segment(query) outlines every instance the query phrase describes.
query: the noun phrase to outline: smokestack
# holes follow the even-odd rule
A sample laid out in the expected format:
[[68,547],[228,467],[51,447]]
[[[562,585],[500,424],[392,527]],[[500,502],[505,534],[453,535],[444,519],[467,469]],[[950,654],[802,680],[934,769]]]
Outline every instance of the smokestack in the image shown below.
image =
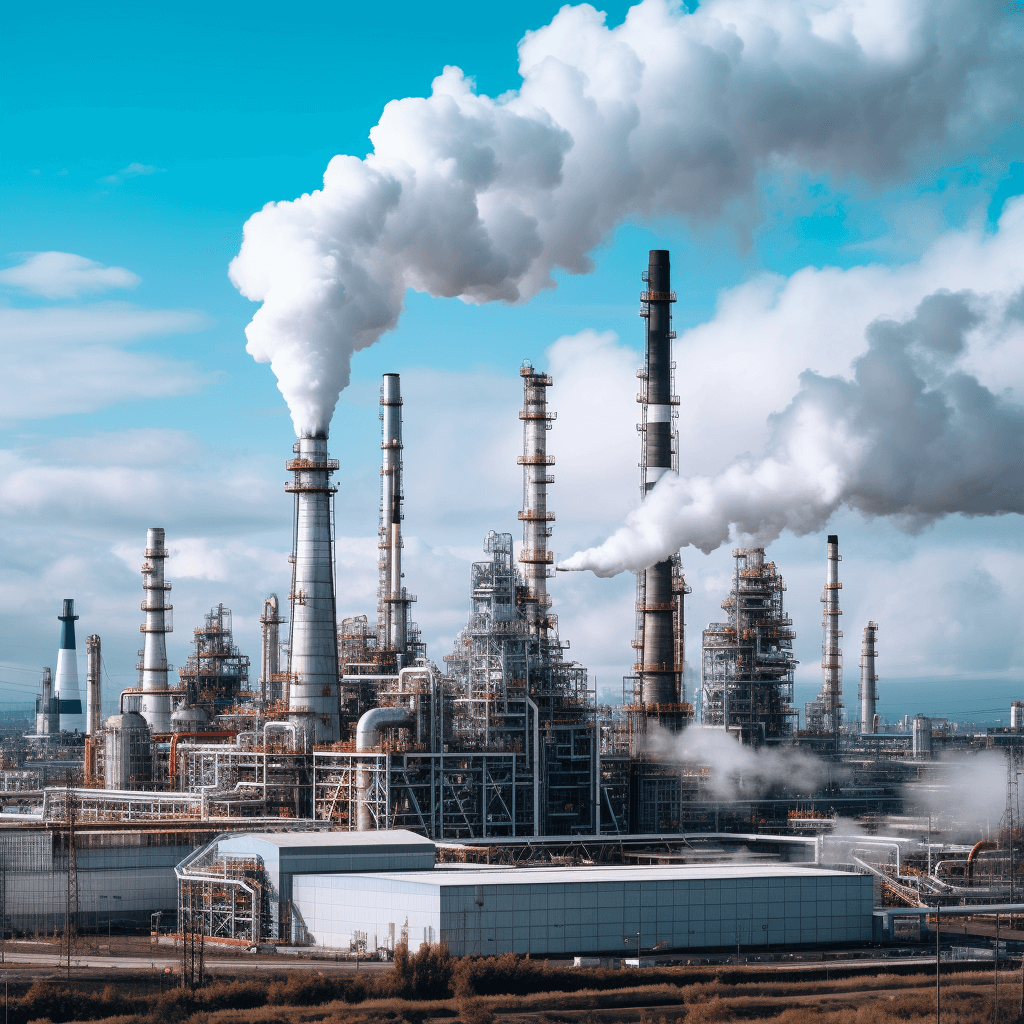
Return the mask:
[[74,622],[79,618],[74,612],[74,599],[63,599],[63,614],[57,617],[62,624],[60,645],[54,682],[55,695],[59,703],[59,730],[69,732],[85,732],[85,717],[82,711],[82,704],[78,676],[76,643]]
[[87,732],[91,735],[99,733],[101,729],[101,644],[100,637],[94,634],[87,637]]
[[166,595],[172,585],[165,580],[165,561],[168,556],[165,546],[165,532],[163,528],[148,528],[145,554],[146,560],[142,567],[143,586],[146,596],[139,607],[146,612],[146,622],[139,627],[145,637],[143,659],[140,664],[142,696],[140,711],[152,734],[166,734],[171,732],[171,697],[168,684],[169,668],[166,653],[166,633],[173,631],[171,612],[173,606],[166,601]]
[[279,627],[282,622],[279,613],[279,602],[276,594],[272,594],[265,600],[260,621],[262,633],[261,672],[261,700],[279,701],[283,699],[280,677],[280,638]]
[[289,704],[290,720],[305,731],[307,742],[322,744],[335,743],[340,737],[338,667],[333,545],[333,496],[337,489],[330,484],[330,474],[339,468],[339,462],[328,457],[326,434],[315,437],[302,437],[292,446],[297,458],[287,461],[286,468],[294,473],[293,480],[285,485],[287,491],[295,494],[294,538],[289,657]]
[[877,697],[875,661],[878,655],[875,645],[878,626],[876,622],[870,620],[863,630],[860,666],[861,670],[860,693],[861,734],[873,734],[876,730],[876,705]]
[[[677,299],[671,290],[669,251],[650,250],[648,271],[643,276],[648,288],[641,293],[641,316],[647,320],[645,368],[639,374],[643,385],[641,394],[643,443],[641,467],[641,494],[644,499],[664,474],[672,471],[673,443],[673,406],[679,403],[673,394],[671,342],[675,332],[671,328],[671,303]],[[643,704],[677,704],[680,700],[675,652],[675,596],[673,592],[673,559],[667,558],[638,574],[638,617],[641,635],[637,637],[641,657],[638,667]]]
[[381,499],[379,526],[378,643],[383,651],[394,652],[398,668],[402,667],[408,656],[408,635],[409,605],[417,599],[408,593],[402,583],[402,539],[401,535],[402,507],[404,498],[402,475],[402,403],[399,374],[384,374],[380,393],[380,416],[382,427]]
[[823,684],[821,698],[823,709],[823,730],[838,737],[842,719],[842,654],[839,641],[843,634],[839,627],[839,590],[843,587],[838,577],[838,565],[841,558],[838,548],[838,535],[829,535],[827,539],[827,577],[821,600],[824,606],[823,615],[823,635],[822,656]]
[[519,415],[524,425],[523,454],[516,459],[523,468],[523,508],[517,516],[523,523],[523,544],[518,560],[523,563],[526,587],[526,614],[532,633],[546,633],[551,600],[546,590],[548,566],[553,563],[553,554],[547,549],[547,541],[551,534],[550,524],[556,516],[546,508],[546,486],[555,479],[546,470],[556,460],[546,452],[546,435],[556,415],[547,411],[547,388],[552,385],[552,376],[536,372],[528,360],[520,368],[524,389],[524,403]]
[[52,735],[59,732],[59,717],[57,711],[57,705],[53,693],[53,679],[50,667],[44,667],[40,679],[41,693],[39,714],[37,714],[36,731],[38,735]]

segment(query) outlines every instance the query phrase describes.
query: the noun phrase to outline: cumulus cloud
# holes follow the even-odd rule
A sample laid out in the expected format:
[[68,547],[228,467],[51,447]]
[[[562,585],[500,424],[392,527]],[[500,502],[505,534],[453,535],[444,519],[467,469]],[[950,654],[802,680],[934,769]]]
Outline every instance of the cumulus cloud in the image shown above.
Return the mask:
[[108,266],[75,254],[53,251],[31,254],[19,265],[0,271],[0,283],[13,286],[49,299],[75,298],[83,294],[106,291],[117,288],[135,288],[139,283],[141,278],[124,268]]
[[192,393],[215,380],[217,375],[202,371],[192,363],[149,352],[133,352],[127,345],[143,338],[195,332],[207,326],[204,315],[190,310],[152,310],[121,303],[100,302],[82,306],[45,307],[28,309],[0,308],[0,332],[6,340],[0,356],[5,382],[5,399],[0,410],[0,422],[96,411],[119,401],[158,398]]
[[881,179],[905,173],[922,150],[951,140],[960,145],[1019,101],[1018,51],[997,4],[933,4],[917,0],[809,4],[804,1],[712,0],[689,14],[668,0],[642,0],[615,29],[591,6],[564,7],[547,27],[527,34],[520,45],[521,88],[494,99],[478,94],[462,71],[450,66],[434,81],[430,96],[391,101],[371,135],[374,150],[364,160],[339,155],[328,164],[322,189],[289,202],[269,203],[245,224],[243,245],[229,272],[242,294],[262,304],[247,329],[248,350],[258,361],[271,363],[299,434],[326,431],[339,393],[349,382],[350,356],[396,325],[407,288],[474,303],[522,301],[553,285],[553,270],[586,273],[593,267],[589,253],[625,219],[678,215],[701,221],[719,216],[735,200],[748,200],[759,171],[783,159],[819,171]]

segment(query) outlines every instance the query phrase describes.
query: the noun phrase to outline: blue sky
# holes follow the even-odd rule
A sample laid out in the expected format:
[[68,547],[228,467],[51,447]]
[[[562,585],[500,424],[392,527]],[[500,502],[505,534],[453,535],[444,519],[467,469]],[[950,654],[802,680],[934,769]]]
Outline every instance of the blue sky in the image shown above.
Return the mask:
[[[365,7],[220,3],[163,10],[116,4],[8,10],[2,48],[0,267],[18,268],[38,252],[68,253],[137,276],[133,287],[71,284],[56,298],[8,280],[0,285],[8,398],[0,427],[0,673],[6,701],[24,700],[55,653],[60,598],[77,597],[83,631],[104,637],[110,699],[134,678],[141,552],[146,525],[167,526],[176,611],[171,659],[183,663],[192,626],[218,600],[233,606],[242,650],[256,657],[258,610],[267,591],[286,593],[290,506],[281,486],[294,432],[271,370],[246,354],[244,331],[256,308],[227,279],[247,218],[271,200],[289,200],[318,187],[332,155],[368,153],[370,132],[390,99],[428,95],[445,65],[458,65],[488,97],[520,88],[516,43],[556,17],[556,4]],[[753,183],[707,214],[623,213],[593,252],[593,273],[552,272],[557,285],[522,304],[472,304],[410,291],[398,328],[353,358],[353,377],[333,419],[331,448],[342,464],[338,499],[342,614],[374,613],[378,375],[398,369],[406,395],[408,579],[434,660],[440,661],[466,613],[468,566],[491,527],[516,533],[518,364],[526,357],[580,379],[552,394],[561,416],[550,440],[558,461],[551,503],[560,515],[553,544],[561,556],[605,539],[635,499],[634,381],[622,369],[637,364],[644,337],[636,308],[648,248],[672,250],[680,389],[685,402],[716,382],[715,403],[742,425],[726,436],[715,421],[683,421],[683,467],[707,474],[762,446],[767,416],[788,406],[805,368],[846,375],[859,350],[829,316],[865,325],[881,315],[905,320],[929,291],[969,289],[1007,307],[1024,274],[1007,213],[1024,190],[1022,131],[1012,103],[989,101],[989,117],[921,137],[893,167],[867,173],[856,159],[803,159],[799,150],[759,163]],[[882,713],[926,712],[994,721],[1023,690],[1020,517],[945,518],[915,534],[843,508],[830,521],[844,548],[848,704],[855,702],[859,629],[869,617],[880,620]],[[616,689],[630,659],[632,576],[605,580],[582,575],[553,583],[563,636],[601,689]],[[798,639],[798,703],[819,686],[824,529],[799,538],[787,530],[769,549],[787,580]],[[707,556],[688,548],[683,557],[694,588],[687,641],[694,667],[703,624],[717,616],[729,571],[728,545]],[[1020,403],[1021,336],[981,336],[965,365],[1009,402]],[[979,43],[971,58],[1009,96],[1021,81]],[[791,315],[778,300],[807,285],[822,311]],[[710,350],[724,363],[765,369],[725,387]],[[999,37],[1020,49],[1020,16],[1009,15]],[[629,4],[604,5],[609,27],[622,23]],[[752,342],[771,335],[786,359]],[[616,428],[597,438],[594,415]],[[988,269],[980,282],[965,261]]]

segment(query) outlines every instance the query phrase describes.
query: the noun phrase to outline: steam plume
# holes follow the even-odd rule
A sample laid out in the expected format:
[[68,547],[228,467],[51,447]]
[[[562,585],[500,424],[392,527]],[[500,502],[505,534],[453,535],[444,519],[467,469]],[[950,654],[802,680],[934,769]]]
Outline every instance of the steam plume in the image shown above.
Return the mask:
[[553,284],[554,269],[586,274],[592,266],[588,253],[625,219],[680,215],[699,220],[717,217],[731,200],[747,196],[758,172],[780,158],[819,171],[881,179],[904,172],[914,153],[954,135],[959,140],[1017,106],[1018,60],[997,3],[918,0],[709,0],[690,15],[674,0],[642,0],[614,30],[592,6],[564,7],[548,26],[526,35],[519,47],[522,88],[494,99],[474,93],[472,79],[450,66],[434,82],[430,97],[391,101],[370,136],[374,149],[364,160],[342,155],[330,160],[322,189],[289,202],[270,203],[247,221],[241,251],[229,267],[231,280],[247,298],[264,303],[247,328],[248,350],[258,361],[271,363],[299,434],[324,432],[349,375],[350,356],[396,325],[408,288],[471,303],[524,301]]
[[715,477],[664,476],[645,501],[605,543],[572,556],[561,568],[591,570],[601,577],[647,566],[688,545],[709,553],[735,534],[764,545],[787,529],[798,535],[819,530],[842,504],[871,516],[889,516],[912,532],[948,514],[989,515],[1024,512],[1024,407],[994,393],[957,366],[969,333],[982,322],[983,301],[971,292],[939,292],[925,297],[909,321],[878,320],[867,329],[868,351],[854,362],[853,380],[803,372],[799,392],[785,411],[772,417],[769,440],[760,458],[742,457]]

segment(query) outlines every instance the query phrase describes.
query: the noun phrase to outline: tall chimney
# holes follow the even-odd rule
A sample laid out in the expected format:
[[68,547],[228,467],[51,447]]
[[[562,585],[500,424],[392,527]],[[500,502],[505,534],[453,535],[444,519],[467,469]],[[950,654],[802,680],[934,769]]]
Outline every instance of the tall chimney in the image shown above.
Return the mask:
[[63,614],[57,617],[62,624],[60,645],[54,681],[55,695],[59,702],[59,730],[67,732],[85,732],[85,717],[82,711],[82,705],[78,674],[75,629],[74,622],[79,618],[74,612],[74,599],[63,599]]
[[[645,368],[640,374],[644,386],[639,398],[643,406],[643,446],[641,491],[644,499],[664,474],[672,470],[673,406],[679,402],[672,393],[671,341],[673,337],[670,307],[676,296],[671,290],[669,251],[650,250],[646,289],[641,295],[641,315],[647,319]],[[673,560],[669,558],[645,570],[638,578],[638,610],[642,626],[641,656],[638,668],[644,705],[678,704],[680,700],[675,652],[674,628],[676,597],[673,591]]]
[[873,734],[875,730],[877,691],[876,684],[878,677],[876,673],[875,663],[878,653],[875,647],[878,627],[876,622],[870,620],[863,630],[860,666],[861,670],[860,699],[861,734]]
[[839,625],[839,591],[842,585],[839,579],[838,567],[840,559],[837,535],[829,535],[827,539],[827,577],[821,600],[823,604],[823,634],[822,657],[823,685],[821,698],[823,707],[823,731],[838,736],[842,720],[842,654],[839,641],[842,635]]
[[98,635],[93,634],[87,637],[87,732],[91,735],[99,733],[101,729],[101,641]]
[[171,614],[172,607],[165,598],[172,585],[165,580],[165,561],[168,555],[165,545],[165,532],[163,528],[148,528],[144,562],[142,567],[143,587],[146,595],[140,606],[146,613],[146,622],[140,626],[140,631],[146,636],[140,664],[142,696],[140,712],[150,728],[151,734],[166,734],[171,732],[171,697],[168,684],[169,668],[166,651],[166,634],[173,630]]
[[553,562],[553,553],[548,550],[547,541],[551,534],[549,523],[555,519],[555,513],[548,511],[546,486],[555,479],[547,471],[547,467],[554,464],[555,458],[546,453],[546,436],[556,415],[547,410],[547,388],[553,384],[551,375],[537,372],[528,360],[520,368],[524,389],[524,403],[519,415],[524,425],[523,454],[516,459],[523,468],[523,507],[518,516],[523,522],[523,544],[518,560],[523,563],[526,588],[526,613],[531,632],[545,634],[548,627],[548,609],[551,603],[546,587],[548,568]]
[[416,600],[403,586],[401,521],[403,517],[402,403],[399,374],[384,374],[380,393],[380,416],[382,427],[381,499],[379,525],[378,643],[381,650],[394,653],[398,669],[402,667],[408,656],[408,635],[409,604]]
[[280,680],[280,635],[279,628],[282,622],[279,612],[279,602],[276,594],[272,594],[265,600],[260,621],[262,634],[261,671],[260,681],[261,687],[261,696],[263,700],[278,701],[283,699],[282,688]]
[[327,456],[327,436],[301,437],[292,447],[297,457],[287,462],[287,469],[293,472],[293,480],[285,484],[287,491],[295,494],[294,538],[289,657],[289,718],[304,731],[308,743],[325,744],[336,742],[340,738],[337,635],[334,578],[332,498],[337,489],[330,484],[330,475],[340,464]]
[[59,733],[59,717],[55,710],[57,706],[53,693],[53,679],[50,667],[43,667],[40,681],[41,689],[41,697],[40,712],[37,716],[37,735],[49,735]]

